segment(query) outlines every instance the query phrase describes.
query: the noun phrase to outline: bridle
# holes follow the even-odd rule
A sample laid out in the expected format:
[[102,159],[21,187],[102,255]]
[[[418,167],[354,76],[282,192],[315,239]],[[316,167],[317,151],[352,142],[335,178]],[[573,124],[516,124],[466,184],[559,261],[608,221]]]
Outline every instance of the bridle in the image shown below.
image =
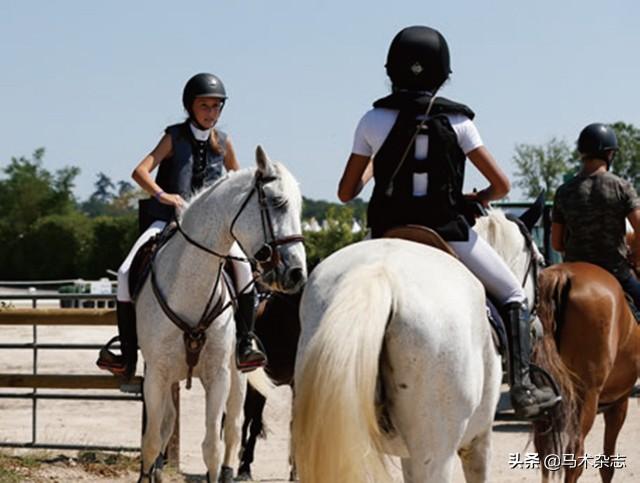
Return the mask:
[[246,253],[240,242],[233,232],[235,224],[254,194],[257,193],[260,212],[264,243],[260,249],[250,258],[221,254],[207,247],[193,239],[185,232],[180,223],[176,220],[178,230],[187,242],[205,252],[225,260],[234,260],[246,262],[259,266],[265,273],[274,269],[281,259],[277,246],[300,242],[304,242],[304,235],[292,235],[276,239],[275,233],[264,189],[264,185],[275,180],[275,176],[265,176],[257,170],[254,180],[254,184],[234,217],[230,227],[231,236]]
[[275,180],[275,176],[264,176],[260,171],[256,171],[255,180],[253,189],[251,189],[231,223],[230,230],[231,236],[245,252],[244,248],[233,232],[236,222],[254,194],[257,194],[264,240],[264,244],[254,255],[252,260],[245,261],[256,262],[265,273],[271,271],[278,265],[281,260],[280,253],[276,247],[293,243],[304,242],[304,237],[302,234],[296,235],[291,235],[280,238],[276,238],[272,220],[264,189],[264,185]]
[[247,206],[253,195],[257,193],[264,243],[252,257],[238,257],[227,254],[221,254],[195,240],[185,232],[178,219],[174,220],[177,230],[188,243],[209,254],[227,261],[233,260],[251,263],[252,266],[259,266],[261,270],[247,285],[239,290],[234,298],[231,294],[229,302],[224,303],[226,289],[224,283],[221,284],[221,294],[214,305],[213,301],[222,277],[222,263],[218,267],[215,283],[200,319],[194,327],[190,325],[171,309],[158,284],[155,269],[155,265],[157,250],[151,262],[151,283],[153,292],[166,316],[183,331],[188,369],[186,389],[190,389],[193,369],[198,362],[199,356],[206,339],[206,331],[216,318],[232,305],[236,305],[238,296],[242,293],[260,277],[276,269],[281,260],[278,248],[280,246],[304,241],[303,235],[299,234],[276,238],[272,219],[264,190],[264,185],[275,180],[275,176],[265,176],[258,170],[255,175],[253,185],[233,219],[229,230],[232,237],[244,250],[240,242],[232,231],[238,219]]

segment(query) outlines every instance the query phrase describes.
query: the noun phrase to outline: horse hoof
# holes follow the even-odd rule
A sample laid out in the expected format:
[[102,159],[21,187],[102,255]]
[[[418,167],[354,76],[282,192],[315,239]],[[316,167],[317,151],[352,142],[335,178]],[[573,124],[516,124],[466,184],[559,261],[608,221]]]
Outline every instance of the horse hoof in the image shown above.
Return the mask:
[[218,483],[232,483],[234,482],[233,475],[233,469],[230,467],[226,466],[222,466],[220,472]]
[[241,471],[243,472],[239,472],[235,479],[235,481],[249,481],[253,480],[252,476],[250,472],[251,471]]

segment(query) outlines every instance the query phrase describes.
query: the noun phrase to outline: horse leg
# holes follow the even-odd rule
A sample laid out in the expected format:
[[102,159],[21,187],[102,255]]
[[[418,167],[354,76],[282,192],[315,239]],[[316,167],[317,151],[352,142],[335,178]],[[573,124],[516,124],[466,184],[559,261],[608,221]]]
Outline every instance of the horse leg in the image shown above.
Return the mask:
[[[289,458],[288,458],[290,469],[289,477],[289,481],[293,482],[298,481],[297,471],[295,461],[294,449],[293,438],[293,400],[292,402],[292,408],[290,422],[289,427],[290,431],[289,444]],[[294,395],[293,386],[291,386],[292,392],[292,399]],[[261,422],[262,420],[262,409],[261,411]]]
[[[244,405],[245,421],[243,425],[243,430],[241,459],[238,471],[238,480],[242,481],[251,480],[251,465],[254,459],[254,453],[257,440],[263,429],[263,425],[262,416],[266,401],[265,397],[249,385],[247,389],[246,399]],[[247,438],[246,432],[250,433]]]
[[491,428],[484,433],[475,437],[468,446],[460,449],[458,453],[461,460],[466,483],[482,483],[488,481],[488,465],[491,453]]
[[241,374],[240,371],[235,370],[235,360],[230,361],[231,366],[230,375],[231,383],[229,395],[227,400],[226,411],[224,422],[224,430],[225,450],[220,479],[220,483],[233,483],[233,464],[241,438],[243,403],[245,397],[246,387],[246,377]]
[[[546,433],[550,430],[546,427],[538,426],[534,421],[533,428],[533,438],[534,446],[540,458],[542,458],[549,453],[549,441],[550,435]],[[548,468],[544,465],[540,465],[542,476],[542,483],[548,483],[550,479],[550,473]],[[574,452],[572,448],[568,447],[566,451],[567,454]]]
[[165,401],[164,412],[160,431],[162,444],[161,447],[160,463],[162,464],[166,463],[166,456],[169,442],[173,433],[177,414],[175,406],[173,401],[173,397],[171,397]]
[[217,477],[219,470],[222,451],[222,443],[220,439],[222,417],[224,408],[230,389],[230,374],[228,364],[226,364],[213,374],[210,379],[205,378],[201,378],[205,390],[206,400],[205,420],[206,428],[205,436],[202,445],[203,458],[208,471],[207,474],[209,481],[213,482]]
[[[625,420],[628,407],[628,397],[616,403],[604,413],[605,426],[604,443],[604,454],[611,458],[615,455],[615,451],[617,438]],[[600,468],[600,474],[603,482],[608,483],[612,480],[614,472],[614,467],[610,463]]]
[[[399,401],[405,398],[394,399],[394,413],[398,415],[397,422],[397,427],[406,442],[410,457],[402,461],[403,471],[406,483],[440,482],[444,483],[451,482],[457,449],[464,431],[465,417],[459,414],[443,414],[441,418],[429,418],[418,410],[418,406],[425,408],[436,407],[436,402],[431,399],[416,398],[414,404],[404,404]],[[417,417],[409,416],[421,414]]]
[[[596,388],[586,393],[584,397],[579,422],[579,434],[576,439],[576,443],[574,449],[575,460],[580,461],[580,457],[584,456],[584,442],[588,433],[591,429],[597,413],[598,397],[601,388]],[[581,475],[584,469],[584,465],[576,465],[576,468],[566,467],[565,483],[575,483]]]
[[144,401],[147,417],[145,430],[142,438],[141,457],[141,471],[140,482],[147,480],[148,482],[161,476],[154,471],[154,464],[163,449],[162,429],[162,424],[165,417],[166,403],[170,398],[166,378],[161,374],[148,369],[144,379],[143,387],[144,393]]

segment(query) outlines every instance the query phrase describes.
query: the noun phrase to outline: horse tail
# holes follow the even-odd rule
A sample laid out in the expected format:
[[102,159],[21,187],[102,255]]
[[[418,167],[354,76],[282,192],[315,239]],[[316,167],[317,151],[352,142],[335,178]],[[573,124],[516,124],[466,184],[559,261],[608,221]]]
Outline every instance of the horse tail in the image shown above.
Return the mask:
[[345,275],[306,350],[294,397],[294,419],[292,433],[296,463],[301,482],[310,483],[341,482],[357,483],[385,481],[389,480],[382,449],[383,436],[377,418],[375,396],[379,370],[379,360],[387,324],[393,312],[393,278],[383,264],[377,263],[359,267]]
[[574,436],[578,434],[577,405],[577,395],[576,386],[579,382],[576,375],[565,365],[559,354],[559,329],[564,323],[564,318],[571,288],[571,274],[562,268],[552,267],[541,272],[539,279],[539,299],[538,314],[543,327],[543,336],[535,345],[533,353],[533,362],[547,371],[554,378],[562,396],[562,402],[555,407],[549,420],[544,420],[534,423],[535,441],[538,452],[541,459],[548,454],[562,455],[568,446],[574,444]]
[[268,398],[271,393],[276,386],[269,378],[262,367],[250,372],[247,376],[247,381],[250,386],[264,397]]

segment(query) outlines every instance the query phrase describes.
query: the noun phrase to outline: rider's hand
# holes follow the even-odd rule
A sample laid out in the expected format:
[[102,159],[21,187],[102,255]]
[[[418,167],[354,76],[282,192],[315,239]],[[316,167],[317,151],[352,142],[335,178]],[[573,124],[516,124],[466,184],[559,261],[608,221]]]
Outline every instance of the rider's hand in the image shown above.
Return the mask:
[[178,194],[171,194],[163,192],[158,196],[156,197],[160,203],[173,206],[179,209],[184,207],[185,203],[184,199]]
[[489,206],[489,200],[488,200],[482,195],[482,191],[479,191],[475,190],[471,193],[469,193],[463,194],[465,200],[472,202],[476,202],[480,203],[483,207],[488,208]]

